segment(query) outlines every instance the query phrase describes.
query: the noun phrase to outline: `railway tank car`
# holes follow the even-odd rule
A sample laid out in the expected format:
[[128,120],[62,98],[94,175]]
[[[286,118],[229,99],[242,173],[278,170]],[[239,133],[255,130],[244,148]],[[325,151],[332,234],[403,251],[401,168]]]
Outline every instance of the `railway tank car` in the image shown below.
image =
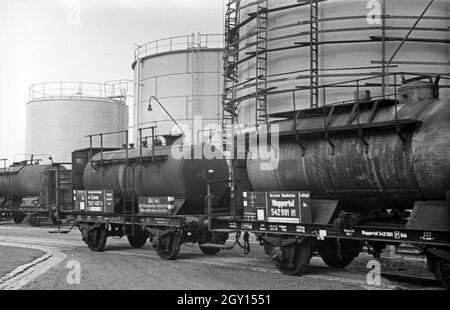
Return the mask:
[[[224,76],[224,120],[233,125],[241,145],[246,157],[232,161],[232,210],[236,220],[226,221],[211,219],[213,230],[237,227],[243,232],[256,234],[265,251],[284,274],[297,275],[304,273],[312,256],[319,254],[330,267],[344,268],[359,254],[364,244],[378,258],[385,245],[412,244],[427,256],[430,269],[446,288],[450,286],[450,244],[449,240],[450,216],[450,123],[448,57],[448,1],[407,1],[379,1],[380,22],[371,23],[368,3],[349,0],[275,1],[229,0],[225,16]],[[260,156],[261,138],[266,139],[269,132],[273,134],[263,147],[269,146],[273,152],[270,163],[266,156]]]
[[[211,186],[211,191],[207,193],[207,183],[214,179],[228,179],[228,165],[221,155],[210,159],[205,156],[204,149],[213,150],[217,156],[219,151],[214,147],[206,144],[188,145],[169,144],[96,153],[88,162],[80,162],[83,167],[83,190],[75,192],[76,216],[85,241],[92,251],[103,251],[108,236],[127,237],[132,247],[142,247],[149,238],[161,258],[174,259],[178,254],[180,245],[185,242],[197,242],[201,245],[211,242],[211,238],[223,245],[228,237],[228,233],[211,234],[204,225],[207,208],[206,199],[208,194],[218,202],[226,198],[227,186],[219,183]],[[96,204],[88,201],[96,193],[106,190],[106,195],[115,196],[109,207],[98,209]],[[199,246],[206,255],[216,254],[219,250]],[[83,215],[90,216],[85,221]],[[88,197],[81,197],[85,192]],[[73,156],[78,156],[75,151]]]
[[55,179],[57,170],[60,176],[69,173],[64,167],[57,164],[38,164],[27,161],[15,163],[8,168],[0,172],[0,205],[2,213],[4,217],[11,216],[15,223],[22,223],[25,217],[29,216],[30,224],[34,226],[38,226],[41,218],[50,218],[55,224],[57,220],[57,215],[56,194],[57,196]]
[[[374,102],[361,102],[359,116],[352,115],[352,109],[355,105],[339,106],[329,108],[326,112],[327,126],[330,130],[330,140],[323,139],[323,135],[302,136],[301,141],[296,140],[295,132],[324,128],[324,115],[314,110],[307,111],[296,120],[292,119],[278,122],[281,138],[279,153],[279,164],[277,169],[265,171],[259,170],[260,160],[248,160],[248,175],[255,190],[310,190],[313,198],[339,199],[343,209],[364,212],[371,209],[413,209],[415,200],[445,200],[446,191],[450,188],[450,99],[438,99],[436,83],[420,81],[411,81],[399,90],[399,101],[398,105],[389,100],[378,101],[376,108]],[[400,130],[365,130],[370,123],[386,124],[390,122]],[[347,132],[332,132],[334,128],[342,128],[359,124],[365,132],[362,136],[359,131]],[[404,127],[408,123],[413,127],[409,130]]]
[[[153,148],[142,148],[142,156],[139,149],[128,150],[128,158],[154,160],[147,165],[139,165],[127,166],[125,149],[95,155],[92,159],[93,165],[86,165],[83,176],[84,187],[88,190],[97,190],[107,188],[113,190],[116,196],[130,200],[132,195],[136,197],[145,196],[163,196],[184,197],[186,204],[178,214],[201,214],[205,212],[206,181],[219,178],[226,179],[227,173],[227,166],[225,161],[216,159],[208,160],[203,155],[198,159],[193,159],[197,154],[203,154],[203,144],[183,148],[179,154],[180,158],[175,158],[172,154],[172,146],[157,146]],[[223,197],[226,191],[226,187],[217,185],[212,188],[214,196]],[[97,166],[101,161],[101,156],[107,164]]]
[[[450,99],[439,97],[439,75],[434,78],[420,76],[403,81],[403,86],[398,89],[398,99],[357,99],[346,104],[338,104],[271,115],[277,119],[261,130],[275,130],[279,137],[278,145],[272,145],[277,163],[274,169],[264,170],[260,168],[267,161],[250,154],[258,154],[258,144],[249,146],[246,170],[252,190],[256,192],[306,192],[310,195],[312,216],[309,222],[312,227],[296,226],[300,239],[281,234],[259,234],[267,252],[277,263],[280,270],[286,274],[302,274],[314,253],[319,254],[328,266],[335,268],[345,268],[359,253],[364,242],[369,248],[369,252],[378,258],[385,245],[397,244],[403,240],[414,245],[427,256],[429,269],[445,287],[449,288],[449,248],[448,244],[450,191]],[[318,238],[307,238],[316,234]],[[284,231],[290,230],[284,225]]]

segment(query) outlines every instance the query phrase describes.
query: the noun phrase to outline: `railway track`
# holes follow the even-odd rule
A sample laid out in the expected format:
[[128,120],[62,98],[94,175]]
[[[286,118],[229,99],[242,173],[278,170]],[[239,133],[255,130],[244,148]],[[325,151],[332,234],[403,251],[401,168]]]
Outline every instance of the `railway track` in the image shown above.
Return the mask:
[[441,288],[442,286],[440,282],[433,277],[425,277],[410,275],[403,274],[396,272],[382,272],[381,275],[384,278],[394,281],[402,283],[405,283],[417,285],[428,287],[432,287]]
[[[362,254],[359,260],[356,261],[346,269],[332,269],[325,265],[323,261],[319,257],[315,257],[311,260],[311,264],[303,278],[320,279],[318,280],[340,282],[359,287],[365,287],[369,289],[394,290],[419,289],[432,289],[441,288],[440,283],[432,277],[424,276],[408,275],[395,271],[389,271],[381,272],[381,282],[379,286],[371,285],[367,282],[367,276],[370,270],[363,268],[367,261],[372,257],[367,254]],[[179,260],[180,264],[217,266],[218,267],[237,269],[247,272],[251,271],[278,274],[279,272],[270,260],[261,253],[249,258],[245,257],[232,257],[225,253],[216,257],[211,258],[197,253],[195,254],[191,253],[189,257],[183,258]],[[27,234],[23,236],[5,236],[0,238],[10,242],[18,242],[23,244],[55,247],[63,251],[73,251],[82,253],[86,250],[84,244],[77,238],[67,235],[61,236],[54,238],[47,235],[48,231],[43,227],[40,228],[34,228],[31,236]],[[129,249],[123,250],[121,247],[115,248],[122,242],[118,240],[110,243],[110,248],[102,255],[116,254],[128,256],[145,257],[160,261],[154,251]],[[6,226],[2,230],[9,231]],[[13,228],[11,232],[17,229]],[[255,239],[250,241],[254,243]]]

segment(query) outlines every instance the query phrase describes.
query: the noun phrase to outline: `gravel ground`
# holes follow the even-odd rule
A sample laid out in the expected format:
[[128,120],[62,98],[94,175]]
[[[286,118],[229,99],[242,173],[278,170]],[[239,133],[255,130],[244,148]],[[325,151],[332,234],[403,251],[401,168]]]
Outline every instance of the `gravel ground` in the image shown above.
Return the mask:
[[[329,269],[319,257],[314,257],[305,275],[301,277],[293,277],[282,275],[263,251],[262,247],[255,243],[251,243],[252,249],[250,255],[245,256],[239,247],[228,251],[223,251],[216,256],[204,256],[197,246],[182,246],[178,260],[172,261],[161,260],[149,243],[141,249],[132,249],[126,239],[115,239],[109,238],[105,252],[99,253],[91,252],[81,240],[80,234],[76,229],[69,234],[49,234],[49,230],[54,230],[54,227],[34,227],[0,224],[0,241],[4,238],[20,243],[35,244],[51,247],[68,256],[41,275],[32,279],[24,288],[33,290],[40,289],[65,289],[72,290],[95,289],[112,289],[117,290],[150,289],[154,290],[163,289],[193,290],[197,289],[214,290],[240,290],[245,289],[268,290],[283,290],[290,289],[307,290],[314,289],[319,290],[378,289],[373,287],[368,287],[366,279],[368,270],[366,266],[371,256],[362,254],[345,270]],[[408,272],[420,270],[427,272],[425,261],[418,259],[386,259],[381,260],[383,271],[404,271]],[[407,285],[383,279],[381,289],[436,289],[412,285]],[[70,276],[74,263],[80,267],[80,283],[70,284]]]

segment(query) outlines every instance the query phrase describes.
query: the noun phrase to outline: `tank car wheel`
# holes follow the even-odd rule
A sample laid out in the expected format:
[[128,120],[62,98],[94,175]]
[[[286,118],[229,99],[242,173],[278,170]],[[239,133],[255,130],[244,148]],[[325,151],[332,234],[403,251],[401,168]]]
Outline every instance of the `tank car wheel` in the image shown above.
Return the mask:
[[441,283],[446,289],[450,289],[450,263],[439,258],[435,257],[432,258],[432,270],[437,280],[441,282]]
[[313,240],[310,238],[306,238],[299,243],[296,243],[282,250],[287,252],[286,254],[287,258],[277,262],[277,268],[285,275],[301,275],[305,272],[307,268],[313,252]]
[[175,260],[179,252],[181,244],[180,239],[180,237],[178,233],[169,233],[164,236],[160,237],[156,245],[156,250],[159,257],[165,260]]
[[102,225],[96,228],[88,228],[86,244],[88,245],[89,249],[95,252],[100,252],[104,251],[107,239],[106,229],[105,229],[104,225]]
[[326,238],[326,239],[318,243],[318,248],[319,254],[324,262],[331,268],[337,268],[341,269],[345,268],[359,255],[361,247],[361,243],[357,240],[343,239],[336,239]]
[[29,221],[30,225],[34,227],[38,227],[40,223],[40,219],[36,216],[34,215],[30,215],[29,217]]
[[142,248],[145,244],[146,243],[149,236],[147,232],[143,230],[141,226],[137,225],[136,224],[134,235],[128,235],[127,238],[129,242],[130,245],[134,248]]
[[15,215],[13,216],[13,220],[15,224],[19,224],[23,223],[23,222],[25,218],[26,217],[20,214]]
[[220,245],[224,245],[226,242],[228,238],[228,233],[208,233],[203,239],[202,241],[199,241],[199,247],[202,252],[206,255],[211,256],[213,256],[217,254],[222,250],[219,248],[202,247],[202,244],[207,243],[212,243]]

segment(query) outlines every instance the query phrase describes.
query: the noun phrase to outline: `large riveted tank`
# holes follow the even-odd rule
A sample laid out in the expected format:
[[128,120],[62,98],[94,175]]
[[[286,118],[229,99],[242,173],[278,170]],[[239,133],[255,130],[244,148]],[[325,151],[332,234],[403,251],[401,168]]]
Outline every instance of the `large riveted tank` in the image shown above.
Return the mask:
[[42,189],[42,173],[52,167],[51,165],[27,165],[19,163],[12,166],[6,171],[0,172],[0,197],[7,197],[8,195],[9,188],[11,188],[10,197],[17,201],[24,197],[40,196]]
[[[205,199],[207,191],[207,180],[226,180],[228,176],[227,162],[219,157],[208,160],[202,150],[212,148],[206,144],[192,146],[155,146],[154,153],[151,147],[142,149],[142,157],[145,161],[141,164],[136,163],[136,159],[140,158],[140,148],[128,150],[128,158],[135,161],[132,165],[126,161],[126,151],[124,150],[100,153],[94,156],[91,162],[86,165],[83,177],[84,186],[88,190],[94,190],[109,189],[113,190],[116,196],[122,198],[130,198],[134,184],[134,193],[136,197],[143,196],[172,196],[186,199],[186,203],[180,214],[203,214],[205,210]],[[220,200],[225,196],[226,184],[214,184],[211,188],[211,193],[215,198]],[[101,165],[101,155],[105,163]],[[172,147],[177,150],[172,153]]]
[[[223,35],[200,34],[194,35],[175,37],[153,41],[140,46],[135,53],[135,59],[132,65],[134,72],[135,87],[134,102],[134,138],[139,146],[137,129],[150,126],[157,126],[157,135],[164,135],[179,132],[179,130],[169,116],[156,101],[152,101],[152,110],[148,111],[150,97],[155,96],[169,113],[181,124],[190,129],[191,133],[188,138],[197,139],[198,132],[202,130],[207,126],[211,126],[217,135],[217,127],[221,122],[222,107],[221,102],[221,96],[223,85]],[[194,122],[194,118],[202,117],[202,122]]]
[[[56,82],[58,83],[43,83],[30,86],[30,100],[27,104],[26,115],[26,154],[48,154],[52,156],[55,162],[69,163],[71,159],[71,152],[76,149],[80,149],[89,146],[89,141],[85,136],[91,134],[123,130],[128,128],[128,108],[124,99],[126,95],[119,84],[95,83]],[[123,136],[115,135],[104,136],[103,146],[108,147],[122,147],[124,140]],[[98,140],[93,142],[99,144]]]
[[[296,141],[294,132],[288,139],[280,138],[278,166],[273,170],[261,171],[261,160],[256,159],[248,160],[248,175],[255,190],[309,190],[314,198],[340,199],[347,209],[376,208],[411,209],[415,200],[445,200],[445,192],[450,189],[450,100],[433,98],[436,92],[432,83],[415,82],[400,89],[400,102],[398,106],[398,122],[418,123],[410,128],[402,128],[399,133],[393,128],[381,127],[371,131],[364,130],[366,145],[356,129],[351,132],[331,133],[329,137],[334,147],[324,138],[324,133],[300,138],[300,144]],[[361,103],[360,123],[365,126],[373,116],[373,123],[395,122],[395,105],[393,101],[381,100],[376,115],[373,115],[373,103]],[[292,131],[296,127],[298,131],[324,128],[324,116],[320,111],[308,110],[297,121],[297,127],[292,119],[278,122],[280,132]],[[351,106],[339,105],[330,120],[329,129],[346,126],[350,116]],[[357,118],[349,125],[357,125]]]
[[[255,97],[244,98],[255,93],[255,77],[259,74],[260,89],[270,89],[267,99],[267,109],[269,113],[309,108],[311,103],[310,96],[311,74],[318,76],[317,84],[323,85],[365,77],[397,72],[412,72],[420,74],[444,74],[450,72],[449,53],[450,2],[446,0],[438,0],[434,1],[391,63],[389,68],[385,66],[395,51],[424,10],[430,1],[414,0],[359,1],[351,0],[339,0],[311,1],[317,4],[317,13],[310,9],[310,1],[282,0],[272,1],[241,0],[240,5],[240,22],[243,26],[239,29],[238,98],[243,98],[238,105],[240,124],[255,124]],[[348,100],[352,98],[354,88],[342,87],[331,87],[326,89],[326,103]],[[371,91],[373,98],[382,94],[381,79],[368,81],[373,85],[360,85]],[[259,71],[256,67],[256,58],[251,55],[257,51],[267,50],[267,64],[260,60]],[[324,100],[323,88],[318,90],[318,105],[322,105]],[[259,34],[256,33],[258,21],[256,14],[257,10],[261,10],[259,22],[260,26]],[[442,90],[442,96],[446,97],[450,94],[448,90]],[[393,84],[393,77],[388,77],[385,82]],[[393,93],[393,87],[387,87],[386,93]],[[318,58],[310,61],[316,50]],[[264,7],[269,10],[267,16],[263,12]],[[317,20],[317,24],[311,25],[311,20]],[[318,43],[311,48],[310,41]],[[267,76],[267,85],[264,85],[264,76]],[[383,15],[383,5],[385,5],[385,15]],[[258,36],[260,43],[256,45]],[[312,66],[317,71],[311,71]]]

